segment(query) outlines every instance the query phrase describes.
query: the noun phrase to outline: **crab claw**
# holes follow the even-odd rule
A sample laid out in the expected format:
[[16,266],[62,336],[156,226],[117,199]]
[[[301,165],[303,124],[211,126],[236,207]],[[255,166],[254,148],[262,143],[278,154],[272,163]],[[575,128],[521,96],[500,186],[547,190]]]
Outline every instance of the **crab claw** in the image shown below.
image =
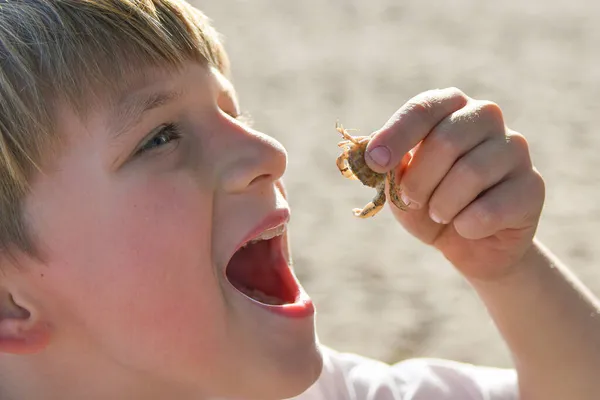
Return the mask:
[[376,214],[380,212],[383,207],[383,204],[379,205],[375,205],[373,202],[369,202],[363,209],[357,208],[353,208],[353,212],[356,217],[363,218],[367,218],[375,216]]
[[383,207],[386,201],[385,187],[385,183],[380,183],[377,188],[377,193],[371,202],[370,202],[362,209],[357,208],[353,209],[353,212],[356,217],[362,218],[366,218],[375,216]]
[[389,200],[398,208],[403,211],[405,211],[408,209],[408,205],[401,199],[401,190],[396,183],[396,173],[394,169],[388,172],[387,179],[389,183]]
[[348,164],[347,159],[347,152],[343,152],[338,158],[337,157],[336,164],[342,175],[346,178],[354,180],[358,179],[351,170]]

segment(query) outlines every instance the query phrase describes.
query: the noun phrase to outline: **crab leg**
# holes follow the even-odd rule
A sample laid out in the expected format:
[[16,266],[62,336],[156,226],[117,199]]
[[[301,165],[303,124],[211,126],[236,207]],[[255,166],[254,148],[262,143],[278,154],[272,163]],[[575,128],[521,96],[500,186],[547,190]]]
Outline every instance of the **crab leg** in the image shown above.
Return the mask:
[[384,182],[377,186],[377,194],[373,200],[369,203],[362,209],[358,208],[353,209],[354,214],[356,217],[363,218],[373,217],[375,215],[382,209],[386,201],[385,188],[385,182]]
[[348,133],[349,130],[343,128],[343,126],[338,122],[340,121],[336,121],[336,130],[348,141],[353,143],[358,144],[358,142],[357,138],[354,137],[349,134]]
[[355,180],[357,179],[349,167],[349,166],[347,161],[348,153],[346,149],[336,160],[336,164],[338,168],[344,177],[350,179]]
[[401,210],[406,211],[409,206],[402,200],[400,196],[401,192],[400,188],[396,185],[396,173],[395,169],[391,169],[388,173],[387,179],[389,183],[389,193],[390,197],[389,200],[397,207]]

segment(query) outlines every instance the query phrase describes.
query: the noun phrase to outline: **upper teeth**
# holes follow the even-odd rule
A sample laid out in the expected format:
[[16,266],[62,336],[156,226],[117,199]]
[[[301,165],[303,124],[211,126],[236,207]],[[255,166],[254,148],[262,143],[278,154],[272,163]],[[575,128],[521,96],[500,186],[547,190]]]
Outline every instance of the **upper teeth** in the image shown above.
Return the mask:
[[255,243],[262,240],[268,240],[273,238],[274,237],[279,236],[283,234],[285,230],[285,223],[274,228],[269,229],[265,231],[258,236],[243,245],[242,248],[247,246],[249,244]]

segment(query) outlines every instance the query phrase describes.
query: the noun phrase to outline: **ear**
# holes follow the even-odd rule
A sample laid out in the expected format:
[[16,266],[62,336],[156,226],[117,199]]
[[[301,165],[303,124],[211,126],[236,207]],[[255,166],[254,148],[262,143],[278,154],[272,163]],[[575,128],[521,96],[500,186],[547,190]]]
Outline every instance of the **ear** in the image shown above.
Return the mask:
[[22,302],[18,303],[10,292],[3,288],[0,288],[0,353],[21,354],[32,354],[40,352],[47,347],[50,341],[50,326],[39,318],[33,307],[29,307]]

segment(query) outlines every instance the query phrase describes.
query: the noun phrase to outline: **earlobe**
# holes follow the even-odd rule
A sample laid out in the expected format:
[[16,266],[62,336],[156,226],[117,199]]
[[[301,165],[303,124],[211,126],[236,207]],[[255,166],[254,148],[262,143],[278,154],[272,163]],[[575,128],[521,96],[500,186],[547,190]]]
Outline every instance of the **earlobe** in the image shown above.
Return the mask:
[[40,320],[26,308],[16,303],[11,295],[2,295],[0,309],[0,353],[20,354],[21,355],[38,353],[48,346],[50,339],[50,328],[48,324]]

